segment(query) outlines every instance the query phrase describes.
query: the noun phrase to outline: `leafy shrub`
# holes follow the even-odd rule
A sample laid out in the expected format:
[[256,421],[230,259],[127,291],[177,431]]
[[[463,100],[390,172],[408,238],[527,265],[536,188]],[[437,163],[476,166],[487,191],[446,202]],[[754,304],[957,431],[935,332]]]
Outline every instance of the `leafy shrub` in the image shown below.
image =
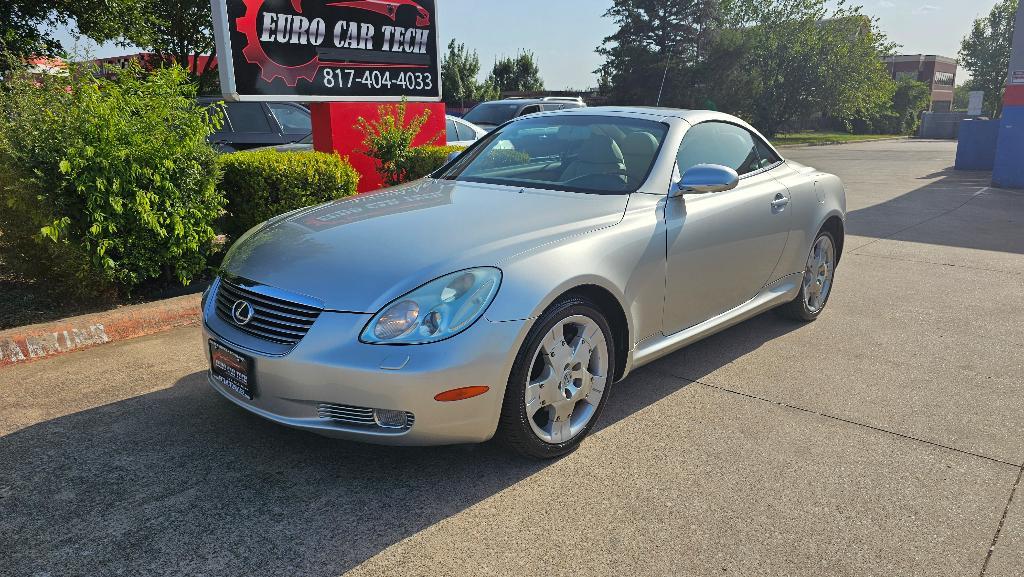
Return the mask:
[[[404,98],[399,104],[382,105],[378,109],[379,118],[373,122],[363,118],[357,118],[357,127],[364,135],[364,145],[368,156],[376,160],[378,164],[378,170],[387,186],[391,186],[414,180],[405,172],[409,164],[412,144],[429,118],[432,111],[428,110],[406,122],[407,102]],[[439,133],[428,142],[433,143],[441,137]]]
[[220,162],[223,172],[223,178],[219,187],[227,201],[224,232],[235,239],[251,228],[273,217],[297,209],[356,194],[360,174],[346,161],[336,155],[317,152],[279,152],[271,150],[241,152],[222,156]]
[[91,68],[72,66],[68,75],[37,79],[25,74],[12,73],[0,91],[0,225],[5,237],[3,261],[18,273],[80,296],[129,292],[150,278],[187,284],[205,270],[214,235],[212,226],[224,203],[214,187],[218,178],[216,154],[205,140],[221,123],[221,110],[198,107],[186,71],[174,66],[147,75],[136,66],[119,71],[116,78],[97,77]]
[[488,152],[486,157],[481,160],[481,168],[486,169],[507,167],[521,165],[528,163],[531,157],[528,152],[511,149],[493,149]]
[[431,146],[427,145],[410,149],[409,154],[400,166],[402,172],[406,181],[412,181],[423,177],[435,171],[444,165],[449,155],[453,152],[461,152],[465,147],[453,146]]
[[[408,157],[400,164],[400,169],[408,182],[428,175],[443,166],[451,152],[461,152],[465,147],[453,146],[422,146],[410,149]],[[494,149],[481,159],[480,168],[485,169],[521,165],[527,163],[530,158],[529,153],[510,149]]]

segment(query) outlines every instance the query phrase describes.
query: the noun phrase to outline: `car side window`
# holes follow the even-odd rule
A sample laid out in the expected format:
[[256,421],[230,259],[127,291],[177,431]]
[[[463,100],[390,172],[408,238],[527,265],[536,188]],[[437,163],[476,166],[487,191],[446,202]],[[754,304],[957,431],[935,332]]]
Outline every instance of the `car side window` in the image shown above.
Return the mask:
[[230,120],[234,132],[239,133],[260,133],[273,132],[270,126],[270,124],[261,104],[256,102],[235,102],[227,105],[227,115]]
[[745,129],[728,123],[711,121],[693,126],[686,134],[677,156],[679,174],[685,173],[688,169],[700,164],[715,164],[732,168],[741,176],[762,169],[761,160],[757,151],[753,135]]
[[461,135],[457,128],[456,122],[449,118],[450,119],[446,119],[446,125],[447,139],[449,142],[453,142],[463,140]]
[[477,139],[476,134],[469,126],[463,123],[456,122],[457,129],[460,141],[474,141]]
[[525,107],[519,112],[518,116],[523,116],[536,113],[541,111],[541,105],[531,105]]
[[[219,108],[223,103],[219,100],[209,100],[211,101],[200,100],[199,103],[203,108],[209,110],[216,106]],[[230,120],[230,118],[225,118],[221,128],[217,130],[214,134],[220,134],[229,133],[233,131]]]
[[765,168],[781,162],[782,160],[768,145],[759,138],[755,138],[755,143],[760,161],[761,168]]
[[268,103],[268,107],[285,132],[307,134],[312,131],[311,118],[309,113],[299,108],[288,105]]

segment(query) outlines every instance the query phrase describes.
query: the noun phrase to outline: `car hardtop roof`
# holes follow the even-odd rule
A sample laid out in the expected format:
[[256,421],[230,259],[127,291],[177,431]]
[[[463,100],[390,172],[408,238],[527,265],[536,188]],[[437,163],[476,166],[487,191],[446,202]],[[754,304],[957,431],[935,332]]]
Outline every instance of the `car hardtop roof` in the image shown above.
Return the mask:
[[578,103],[583,103],[582,98],[570,97],[511,97],[483,102],[480,104],[523,104],[530,105],[537,104]]
[[680,119],[692,124],[713,120],[723,121],[739,125],[755,131],[750,125],[741,119],[725,113],[707,110],[693,110],[656,107],[632,106],[603,106],[597,107],[564,109],[555,111],[547,111],[527,116],[535,117],[566,114],[573,115],[612,116],[664,121],[671,119]]

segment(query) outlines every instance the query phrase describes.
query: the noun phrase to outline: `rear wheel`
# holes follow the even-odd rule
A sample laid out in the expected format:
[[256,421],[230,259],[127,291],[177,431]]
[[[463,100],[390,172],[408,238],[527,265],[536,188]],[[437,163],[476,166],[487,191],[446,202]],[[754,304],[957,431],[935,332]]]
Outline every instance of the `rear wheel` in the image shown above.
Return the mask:
[[519,353],[508,382],[497,438],[510,448],[523,455],[536,458],[554,458],[574,450],[595,425],[608,396],[608,388],[615,373],[612,333],[602,313],[589,301],[578,298],[568,298],[556,303],[538,320]]
[[809,322],[815,320],[821,313],[827,304],[833,284],[837,260],[836,243],[831,233],[827,231],[821,231],[813,243],[807,260],[799,294],[793,301],[777,309],[784,316],[798,320]]

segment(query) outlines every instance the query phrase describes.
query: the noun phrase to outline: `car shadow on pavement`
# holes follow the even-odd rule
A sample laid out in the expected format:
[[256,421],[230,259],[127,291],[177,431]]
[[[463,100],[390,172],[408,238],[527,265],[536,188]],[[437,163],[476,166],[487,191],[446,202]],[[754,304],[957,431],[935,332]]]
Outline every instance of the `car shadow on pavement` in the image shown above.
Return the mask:
[[[43,422],[0,438],[0,542],[7,558],[0,566],[0,575],[103,575],[340,575],[388,547],[483,500],[551,465],[513,456],[497,445],[415,448],[380,447],[329,439],[281,427],[242,411],[209,389],[203,372],[184,377],[171,388]],[[595,433],[690,385],[690,381],[670,376],[672,365],[684,362],[698,374],[728,363],[768,341],[801,326],[767,315],[736,326],[702,345],[675,354],[638,371],[617,386]]]
[[1024,254],[1024,236],[1019,232],[1024,222],[1024,192],[990,187],[991,173],[946,169],[921,178],[933,181],[926,185],[884,202],[849,212],[847,220],[847,234],[881,239],[1018,254]]

